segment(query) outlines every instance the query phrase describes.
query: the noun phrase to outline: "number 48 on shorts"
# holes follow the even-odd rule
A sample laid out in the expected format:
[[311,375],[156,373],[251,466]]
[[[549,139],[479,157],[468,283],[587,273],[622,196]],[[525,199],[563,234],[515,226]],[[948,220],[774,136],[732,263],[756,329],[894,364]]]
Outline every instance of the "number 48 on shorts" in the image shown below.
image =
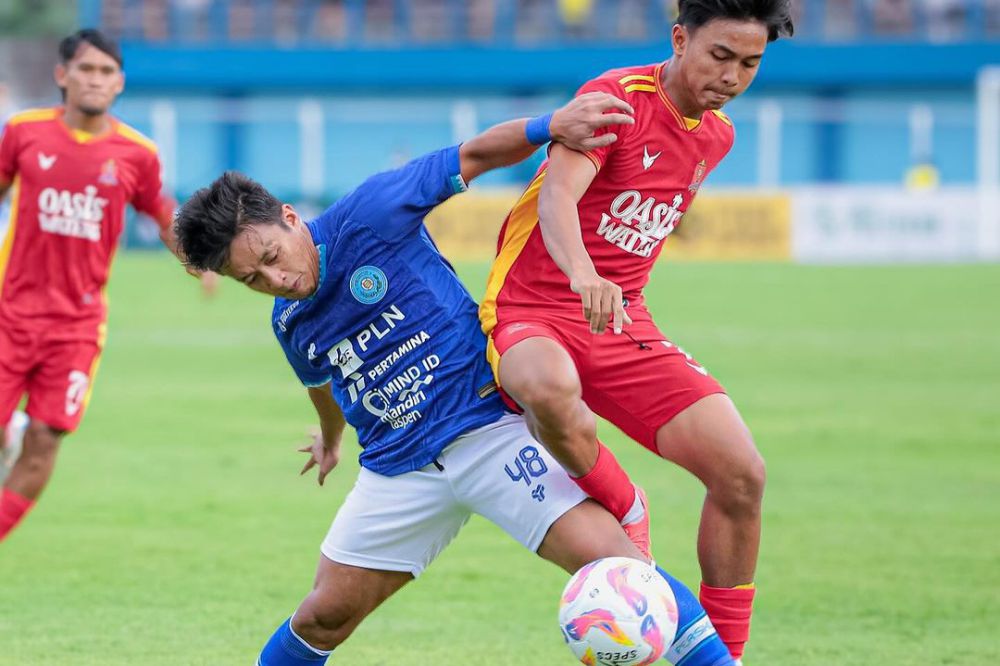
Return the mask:
[[[506,473],[512,482],[517,483],[523,481],[529,489],[533,486],[534,481],[545,475],[548,471],[548,467],[545,461],[539,454],[537,447],[533,446],[525,446],[519,451],[518,455],[513,461],[513,468],[509,462],[504,468]],[[545,495],[544,485],[539,484],[532,490],[532,496],[539,502],[544,501]]]

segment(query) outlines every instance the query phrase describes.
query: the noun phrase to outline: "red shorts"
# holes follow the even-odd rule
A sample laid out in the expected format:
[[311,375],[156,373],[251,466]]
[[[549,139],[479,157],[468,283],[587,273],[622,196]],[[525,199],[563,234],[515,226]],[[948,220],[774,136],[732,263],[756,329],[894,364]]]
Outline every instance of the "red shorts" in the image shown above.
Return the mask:
[[[657,327],[646,310],[628,310],[634,323],[621,334],[593,335],[582,316],[510,308],[500,311],[497,325],[491,333],[487,353],[496,378],[501,356],[516,343],[531,337],[548,337],[567,350],[576,365],[583,389],[583,398],[591,410],[656,454],[656,432],[683,410],[708,395],[725,392],[722,386],[688,354],[668,340]],[[505,393],[509,405],[515,406]]]
[[88,403],[103,344],[103,333],[91,339],[66,339],[56,331],[34,332],[0,327],[0,425],[6,424],[26,392],[28,396],[26,411],[31,418],[45,423],[54,429],[70,432],[77,428]]

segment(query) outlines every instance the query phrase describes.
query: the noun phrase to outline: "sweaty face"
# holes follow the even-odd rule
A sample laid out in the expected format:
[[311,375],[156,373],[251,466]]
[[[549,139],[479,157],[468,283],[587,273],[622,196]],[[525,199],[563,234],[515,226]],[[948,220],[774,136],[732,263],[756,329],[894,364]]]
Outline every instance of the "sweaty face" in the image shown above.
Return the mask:
[[84,41],[69,62],[57,66],[55,76],[57,85],[65,91],[65,102],[67,106],[77,109],[87,115],[100,115],[108,111],[117,97],[124,90],[124,75],[116,61],[110,56]]
[[682,72],[682,79],[690,97],[702,110],[716,110],[747,89],[756,75],[767,43],[768,32],[765,24],[756,21],[725,19],[715,19],[692,31],[680,26],[675,26],[673,37],[675,53]]
[[283,210],[284,224],[255,224],[246,228],[234,238],[231,244],[229,261],[223,272],[227,275],[243,283],[255,291],[295,300],[309,297],[317,287],[319,279],[319,258],[318,251],[305,224],[290,206],[284,205]]

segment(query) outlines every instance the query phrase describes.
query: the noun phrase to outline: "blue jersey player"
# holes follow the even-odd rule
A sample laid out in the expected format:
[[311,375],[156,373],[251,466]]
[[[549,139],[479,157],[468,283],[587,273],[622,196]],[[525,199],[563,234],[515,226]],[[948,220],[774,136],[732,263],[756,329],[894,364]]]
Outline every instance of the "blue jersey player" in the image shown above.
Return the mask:
[[[322,425],[303,472],[318,465],[320,484],[337,462],[344,425],[355,427],[362,448],[360,473],[323,542],[314,588],[264,647],[258,662],[263,666],[322,664],[372,610],[429,566],[474,512],[485,516],[531,550],[571,572],[590,561],[607,556],[643,557],[611,515],[584,495],[563,470],[530,435],[521,417],[506,412],[487,364],[476,304],[437,249],[423,224],[424,216],[483,172],[523,160],[550,137],[578,150],[614,141],[614,136],[593,137],[598,127],[631,121],[628,105],[603,92],[579,97],[550,116],[501,124],[463,144],[425,155],[398,169],[374,176],[310,223],[249,178],[230,172],[193,196],[178,213],[176,227],[181,246],[191,265],[220,272],[274,297],[273,326],[279,342],[315,407]],[[671,662],[694,666],[721,666],[733,663],[693,594],[669,576],[681,609],[681,627],[670,654]]]

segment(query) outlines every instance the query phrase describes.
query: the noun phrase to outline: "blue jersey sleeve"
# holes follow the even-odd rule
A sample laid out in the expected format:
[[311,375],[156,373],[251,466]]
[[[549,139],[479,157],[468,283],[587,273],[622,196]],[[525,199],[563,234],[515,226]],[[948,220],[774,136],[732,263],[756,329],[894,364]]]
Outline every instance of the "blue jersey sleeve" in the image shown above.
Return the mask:
[[289,340],[275,328],[276,337],[288,361],[301,383],[307,387],[320,387],[332,381],[332,366],[330,371],[316,368],[292,348]]
[[342,201],[342,210],[345,217],[363,221],[384,239],[394,241],[420,228],[424,218],[429,211],[455,194],[465,191],[467,187],[461,175],[459,153],[459,146],[452,146],[415,159],[400,168],[375,175],[368,179]]

